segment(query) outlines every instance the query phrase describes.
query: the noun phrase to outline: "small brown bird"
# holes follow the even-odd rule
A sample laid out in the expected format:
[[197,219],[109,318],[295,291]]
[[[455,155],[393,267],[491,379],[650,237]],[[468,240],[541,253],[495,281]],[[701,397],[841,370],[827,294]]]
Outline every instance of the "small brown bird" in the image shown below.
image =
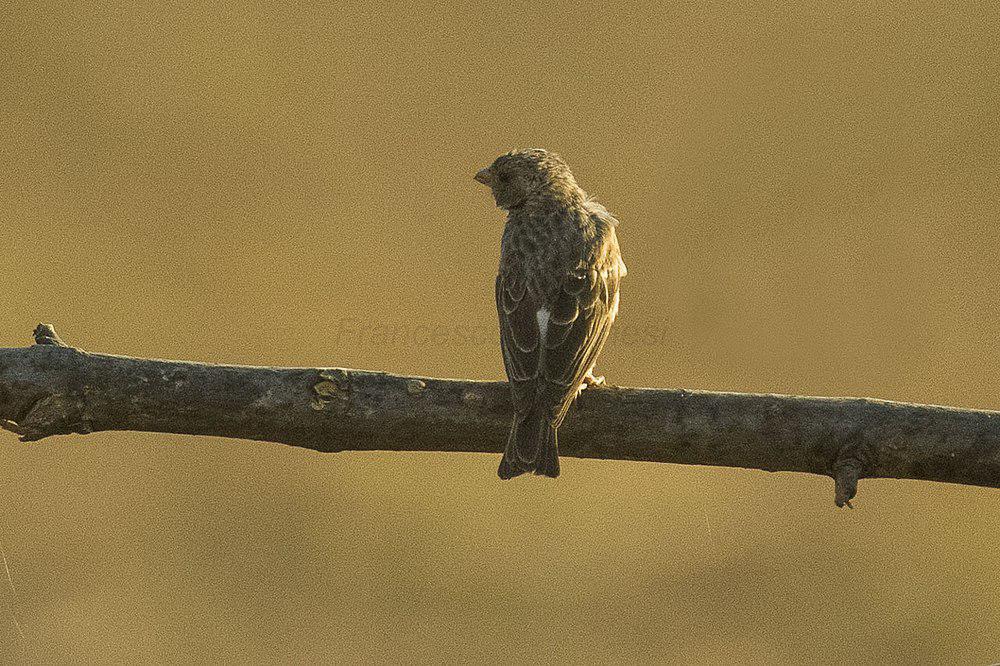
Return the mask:
[[615,231],[618,221],[579,187],[563,159],[541,148],[507,152],[475,175],[475,180],[490,187],[498,207],[508,211],[496,284],[496,299],[504,364],[512,391],[514,421],[497,475],[506,480],[526,472],[553,477],[559,474],[557,431],[573,401],[584,386],[602,383],[591,372],[618,311],[620,279],[626,275]]

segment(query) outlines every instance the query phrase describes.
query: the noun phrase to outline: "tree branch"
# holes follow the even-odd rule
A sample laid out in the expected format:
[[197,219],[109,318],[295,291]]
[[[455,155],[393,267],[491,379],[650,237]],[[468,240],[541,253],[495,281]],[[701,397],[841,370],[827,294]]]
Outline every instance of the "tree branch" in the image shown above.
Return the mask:
[[[279,368],[218,365],[92,354],[64,345],[50,325],[39,325],[32,347],[0,349],[0,424],[27,442],[63,434],[126,430],[217,436],[276,442],[325,452],[372,450],[500,453],[509,429],[510,407],[506,383],[409,377],[340,368]],[[1000,412],[908,404],[860,398],[828,398],[609,387],[585,390],[560,431],[560,454],[575,457],[725,466],[775,471],[806,472],[834,477],[836,505],[849,507],[860,478],[908,478],[1000,488]]]

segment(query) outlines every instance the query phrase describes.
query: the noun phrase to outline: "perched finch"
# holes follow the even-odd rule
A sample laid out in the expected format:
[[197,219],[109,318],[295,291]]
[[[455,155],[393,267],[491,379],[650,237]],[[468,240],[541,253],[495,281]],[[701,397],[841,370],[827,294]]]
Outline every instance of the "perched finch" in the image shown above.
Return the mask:
[[496,289],[501,345],[514,407],[513,425],[497,475],[506,480],[527,472],[556,478],[559,473],[557,430],[583,386],[601,382],[591,372],[618,311],[620,279],[626,275],[615,231],[617,220],[579,187],[563,159],[540,148],[507,152],[475,175],[475,180],[490,187],[497,206],[509,213],[503,234]]

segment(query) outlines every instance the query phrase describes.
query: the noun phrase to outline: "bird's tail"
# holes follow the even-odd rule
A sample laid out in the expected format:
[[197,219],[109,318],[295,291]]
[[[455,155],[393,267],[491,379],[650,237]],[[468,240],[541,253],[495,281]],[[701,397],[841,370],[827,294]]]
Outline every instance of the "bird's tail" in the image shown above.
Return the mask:
[[543,410],[533,409],[519,421],[516,416],[510,433],[505,451],[498,470],[499,477],[504,480],[529,472],[554,478],[559,476],[557,431],[550,423]]

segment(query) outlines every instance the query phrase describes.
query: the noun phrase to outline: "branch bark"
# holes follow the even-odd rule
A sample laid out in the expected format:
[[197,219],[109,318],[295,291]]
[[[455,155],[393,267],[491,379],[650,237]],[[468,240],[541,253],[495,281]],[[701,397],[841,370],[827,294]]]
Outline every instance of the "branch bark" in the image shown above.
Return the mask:
[[[506,383],[411,377],[342,368],[282,368],[220,365],[91,354],[65,345],[49,325],[39,325],[31,347],[0,349],[0,425],[29,442],[55,435],[123,430],[219,436],[282,443],[323,452],[374,450],[500,453],[504,447],[511,415]],[[835,504],[849,507],[859,479],[876,477],[917,479],[1000,488],[1000,412],[908,404],[861,398],[828,398],[613,387],[601,387],[584,391],[560,432],[560,454],[573,457],[707,465],[828,475],[835,480]]]

